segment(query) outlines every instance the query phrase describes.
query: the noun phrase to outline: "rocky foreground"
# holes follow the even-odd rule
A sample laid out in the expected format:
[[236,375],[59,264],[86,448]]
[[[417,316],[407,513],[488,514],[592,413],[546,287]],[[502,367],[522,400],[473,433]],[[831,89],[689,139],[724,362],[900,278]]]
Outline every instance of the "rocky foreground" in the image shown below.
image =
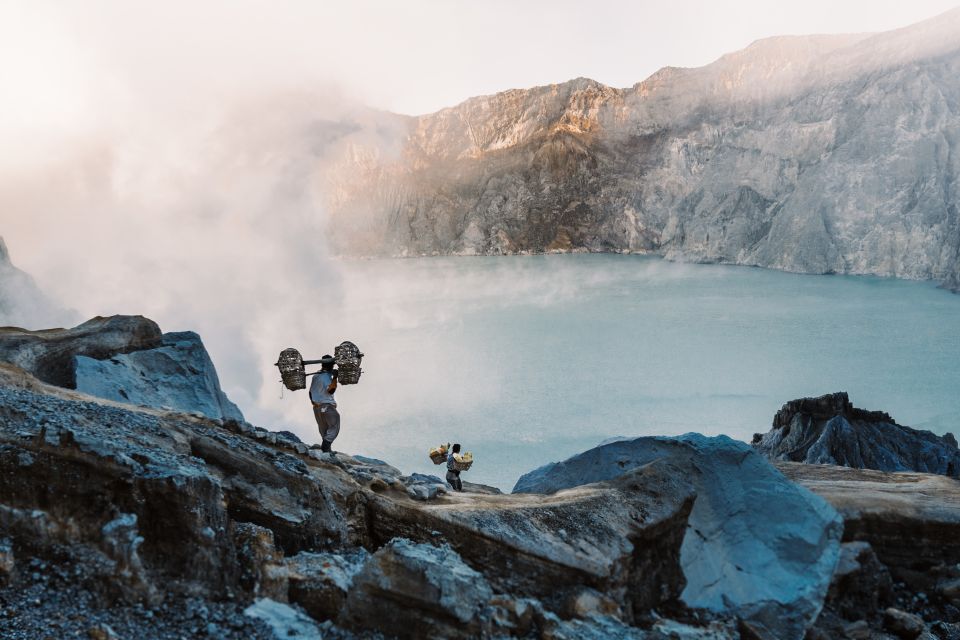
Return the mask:
[[[644,438],[612,443],[525,475],[512,495],[470,484],[464,494],[453,493],[438,477],[405,474],[384,462],[360,456],[326,454],[284,432],[272,432],[236,419],[136,404],[130,398],[140,392],[120,370],[128,399],[99,397],[40,378],[75,379],[82,358],[142,363],[151,350],[171,348],[153,324],[143,318],[112,318],[46,336],[10,329],[0,344],[0,486],[0,636],[7,638],[496,638],[519,637],[568,638],[960,638],[960,491],[956,480],[942,475],[890,473],[767,460],[745,443],[693,434],[677,438]],[[106,367],[99,389],[114,389]]]

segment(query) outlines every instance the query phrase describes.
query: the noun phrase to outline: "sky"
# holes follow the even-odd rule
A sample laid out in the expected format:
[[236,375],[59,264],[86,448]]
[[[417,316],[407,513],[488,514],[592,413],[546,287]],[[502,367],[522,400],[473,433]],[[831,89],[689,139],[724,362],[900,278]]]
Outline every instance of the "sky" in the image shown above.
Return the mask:
[[46,293],[82,317],[122,313],[147,314],[167,331],[196,330],[203,337],[229,394],[254,421],[275,419],[278,410],[272,364],[281,348],[309,344],[323,318],[344,296],[342,272],[325,251],[321,180],[335,144],[317,123],[339,121],[346,115],[362,125],[351,136],[371,135],[359,104],[409,114],[430,112],[476,95],[587,76],[614,86],[630,86],[664,66],[698,66],[771,35],[879,31],[904,26],[950,9],[953,2],[930,0],[898,1],[710,2],[454,1],[433,0],[324,2],[303,0],[103,1],[63,2],[0,0],[0,230],[15,264],[33,276]]
[[0,112],[7,121],[58,124],[96,112],[103,98],[127,101],[146,96],[166,102],[175,97],[181,108],[197,100],[215,100],[231,93],[262,90],[267,87],[304,88],[336,85],[360,102],[410,115],[431,112],[473,96],[586,76],[614,86],[630,86],[664,66],[698,66],[771,35],[879,31],[905,26],[957,6],[952,0],[808,0],[797,2],[690,0],[658,1],[484,0],[326,1],[304,0],[270,1],[224,0],[149,2],[137,0],[62,2],[4,0],[0,7],[0,70],[5,94]]

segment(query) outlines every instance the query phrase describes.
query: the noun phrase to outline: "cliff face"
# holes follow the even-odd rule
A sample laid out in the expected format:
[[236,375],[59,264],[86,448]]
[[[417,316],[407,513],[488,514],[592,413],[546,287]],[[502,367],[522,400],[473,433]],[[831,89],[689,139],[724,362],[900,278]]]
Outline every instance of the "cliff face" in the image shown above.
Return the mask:
[[406,135],[398,152],[352,144],[330,173],[331,238],[337,250],[347,253],[416,254],[448,253],[485,254],[574,250],[655,252],[673,259],[749,264],[801,272],[840,272],[955,281],[960,234],[956,209],[960,121],[960,9],[930,21],[879,35],[789,37],[766,39],[699,69],[666,68],[633,87],[618,90],[587,79],[470,99],[458,106],[405,121]]

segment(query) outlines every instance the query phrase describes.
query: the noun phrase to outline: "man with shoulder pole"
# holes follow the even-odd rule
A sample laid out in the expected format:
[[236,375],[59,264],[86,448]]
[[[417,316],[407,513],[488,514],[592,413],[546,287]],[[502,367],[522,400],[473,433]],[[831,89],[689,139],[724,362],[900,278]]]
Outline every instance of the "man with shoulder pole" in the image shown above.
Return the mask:
[[456,463],[457,462],[455,456],[459,454],[462,446],[458,443],[453,445],[447,457],[447,468],[446,481],[457,491],[462,492],[463,490],[462,482],[460,478],[460,471]]
[[331,445],[338,435],[340,427],[340,419],[334,394],[337,388],[338,371],[334,369],[335,358],[329,355],[325,355],[320,359],[321,371],[314,375],[310,388],[309,395],[322,440],[321,451],[326,452],[331,452]]

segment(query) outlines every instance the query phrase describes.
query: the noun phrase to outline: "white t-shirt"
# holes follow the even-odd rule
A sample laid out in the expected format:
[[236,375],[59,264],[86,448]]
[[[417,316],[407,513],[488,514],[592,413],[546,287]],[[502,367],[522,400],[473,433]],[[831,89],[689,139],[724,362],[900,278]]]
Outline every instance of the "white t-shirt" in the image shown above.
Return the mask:
[[309,394],[312,402],[320,404],[328,404],[336,406],[336,401],[333,394],[326,392],[333,379],[332,373],[324,371],[313,376],[313,380],[310,389]]

